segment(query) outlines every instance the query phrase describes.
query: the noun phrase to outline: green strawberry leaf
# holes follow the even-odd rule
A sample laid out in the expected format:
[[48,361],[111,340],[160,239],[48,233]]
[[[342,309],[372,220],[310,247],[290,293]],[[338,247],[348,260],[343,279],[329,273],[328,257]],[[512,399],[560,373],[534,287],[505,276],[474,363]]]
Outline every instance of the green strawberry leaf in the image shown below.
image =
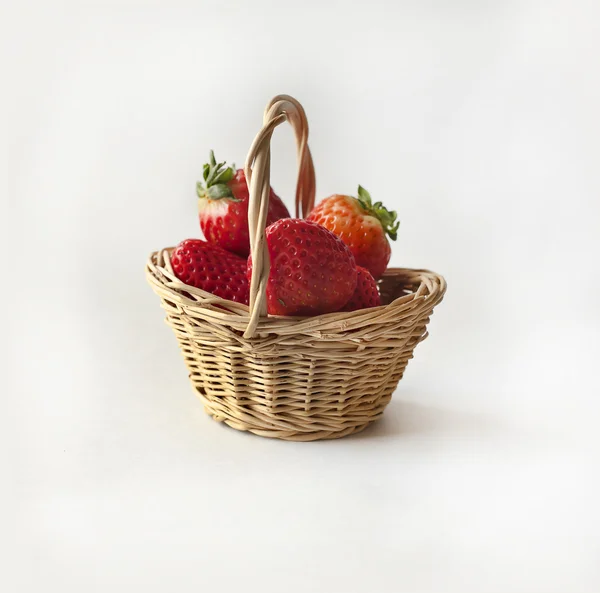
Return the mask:
[[358,187],[358,199],[362,206],[367,210],[371,209],[372,199],[369,192],[364,188],[360,184]]
[[196,192],[199,198],[207,198],[213,200],[225,198],[233,199],[237,201],[234,197],[232,191],[227,184],[235,177],[235,168],[227,166],[226,162],[217,163],[213,150],[211,150],[208,163],[204,164],[202,174],[204,182],[197,182],[196,187]]
[[206,191],[207,197],[211,200],[217,200],[225,198],[235,199],[232,190],[226,185],[224,184],[210,185]]
[[385,233],[389,236],[391,240],[397,240],[397,232],[400,224],[397,220],[397,215],[396,211],[388,211],[381,202],[372,203],[372,199],[370,193],[359,184],[357,195],[358,195],[357,199],[361,206],[368,214],[376,217],[380,222]]
[[226,183],[232,180],[235,174],[233,169],[228,167],[229,168],[222,169],[219,173],[214,176],[212,183],[214,185],[222,183]]

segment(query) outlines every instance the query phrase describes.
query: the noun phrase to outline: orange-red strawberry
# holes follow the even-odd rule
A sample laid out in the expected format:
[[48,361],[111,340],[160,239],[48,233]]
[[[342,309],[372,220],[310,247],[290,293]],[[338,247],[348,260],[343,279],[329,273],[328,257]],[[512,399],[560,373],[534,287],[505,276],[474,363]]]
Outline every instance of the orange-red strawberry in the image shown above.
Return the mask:
[[249,289],[247,275],[247,260],[233,254],[219,247],[198,239],[188,239],[180,243],[174,250],[171,256],[171,262],[175,275],[184,283],[211,293],[224,299],[248,304],[249,296]]
[[354,293],[350,299],[340,311],[348,312],[368,308],[379,306],[381,302],[380,296],[376,282],[368,270],[357,265],[357,285]]
[[[204,165],[203,172],[203,182],[197,182],[198,205],[200,225],[206,240],[242,257],[247,257],[250,251],[248,222],[248,214],[249,192],[243,168],[236,170],[232,167],[227,167],[225,162],[217,163],[211,150],[210,157],[210,162]],[[289,212],[279,197],[271,190],[266,224],[270,224],[282,218],[289,218]]]
[[358,190],[358,198],[337,194],[330,196],[319,203],[311,212],[307,219],[322,225],[330,230],[343,240],[349,247],[355,258],[357,265],[367,268],[375,279],[379,279],[387,267],[392,250],[385,234],[396,241],[399,224],[396,220],[397,214],[384,208],[381,202],[372,203],[370,194],[359,185]]
[[[350,299],[356,287],[357,272],[354,258],[346,245],[330,231],[315,223],[299,219],[286,219],[275,222],[266,229],[266,237],[270,259],[270,273],[267,285],[267,309],[270,314],[308,316],[337,311]],[[248,277],[252,275],[252,262],[250,257],[248,263]]]

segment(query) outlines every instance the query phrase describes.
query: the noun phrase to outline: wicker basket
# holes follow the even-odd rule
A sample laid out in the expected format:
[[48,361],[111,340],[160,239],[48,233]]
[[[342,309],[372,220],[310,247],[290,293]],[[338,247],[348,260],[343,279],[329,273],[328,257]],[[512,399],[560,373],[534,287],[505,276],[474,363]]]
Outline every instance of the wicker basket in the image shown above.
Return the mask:
[[245,167],[250,190],[249,223],[253,270],[249,307],[225,300],[182,283],[175,277],[170,261],[171,248],[152,253],[146,265],[147,278],[161,301],[181,348],[193,387],[210,415],[234,428],[262,436],[299,441],[339,438],[361,430],[381,416],[393,393],[417,344],[427,337],[426,327],[435,305],[442,300],[446,287],[444,279],[431,271],[391,268],[386,271],[379,284],[383,305],[377,308],[305,318],[266,316],[266,283],[269,272],[269,258],[264,234],[270,181],[270,140],[276,126],[287,120],[293,127],[297,141],[299,172],[296,194],[296,216],[306,216],[314,205],[315,181],[313,162],[307,145],[308,127],[303,108],[294,98],[283,95],[273,98],[265,111],[263,127],[250,148]]

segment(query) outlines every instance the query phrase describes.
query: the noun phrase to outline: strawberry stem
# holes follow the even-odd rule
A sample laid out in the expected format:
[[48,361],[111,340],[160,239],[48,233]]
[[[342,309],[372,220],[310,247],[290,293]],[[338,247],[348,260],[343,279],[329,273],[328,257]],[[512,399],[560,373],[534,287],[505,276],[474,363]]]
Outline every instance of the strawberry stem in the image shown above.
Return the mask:
[[196,183],[196,192],[199,198],[206,198],[212,200],[227,198],[239,201],[235,198],[231,189],[227,183],[233,179],[236,170],[232,167],[227,166],[226,162],[217,163],[214,155],[214,151],[211,149],[208,163],[204,164],[203,169],[203,182],[200,181]]
[[397,239],[397,232],[400,224],[397,220],[397,215],[396,211],[389,211],[383,206],[382,202],[377,202],[373,203],[369,192],[360,185],[358,187],[358,200],[361,206],[368,214],[376,217],[380,222],[385,233],[394,241]]

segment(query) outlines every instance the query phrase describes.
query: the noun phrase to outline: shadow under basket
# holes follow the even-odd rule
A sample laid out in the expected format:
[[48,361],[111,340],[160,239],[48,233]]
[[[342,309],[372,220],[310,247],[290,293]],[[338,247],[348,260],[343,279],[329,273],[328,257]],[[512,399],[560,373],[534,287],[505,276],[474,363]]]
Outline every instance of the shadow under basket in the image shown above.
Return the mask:
[[381,416],[403,374],[417,344],[428,336],[426,328],[435,305],[442,300],[446,286],[443,277],[426,270],[388,269],[379,283],[383,306],[347,313],[335,313],[308,318],[268,317],[260,320],[255,335],[249,339],[242,337],[250,319],[248,307],[224,300],[184,284],[174,276],[169,259],[170,249],[152,254],[147,265],[147,277],[167,314],[166,320],[175,333],[188,369],[191,382],[207,413],[234,428],[262,436],[298,441],[339,438],[361,430]]
[[267,316],[266,291],[269,274],[269,255],[265,236],[266,216],[270,190],[270,140],[275,127],[289,121],[295,133],[298,159],[298,176],[295,199],[297,216],[307,216],[314,204],[316,187],[314,166],[307,142],[308,126],[304,110],[298,101],[288,95],[278,95],[266,107],[262,127],[252,144],[246,160],[245,173],[249,188],[248,220],[253,267],[248,306],[228,301],[183,283],[174,275],[170,260],[171,248],[151,254],[146,267],[147,278],[158,295],[179,343],[195,390],[210,415],[236,429],[251,432],[261,436],[300,441],[339,438],[361,430],[381,416],[403,374],[417,344],[427,336],[426,327],[435,306],[442,300],[447,285],[442,277],[428,270],[388,269],[379,282],[382,305],[375,308],[303,318]]

